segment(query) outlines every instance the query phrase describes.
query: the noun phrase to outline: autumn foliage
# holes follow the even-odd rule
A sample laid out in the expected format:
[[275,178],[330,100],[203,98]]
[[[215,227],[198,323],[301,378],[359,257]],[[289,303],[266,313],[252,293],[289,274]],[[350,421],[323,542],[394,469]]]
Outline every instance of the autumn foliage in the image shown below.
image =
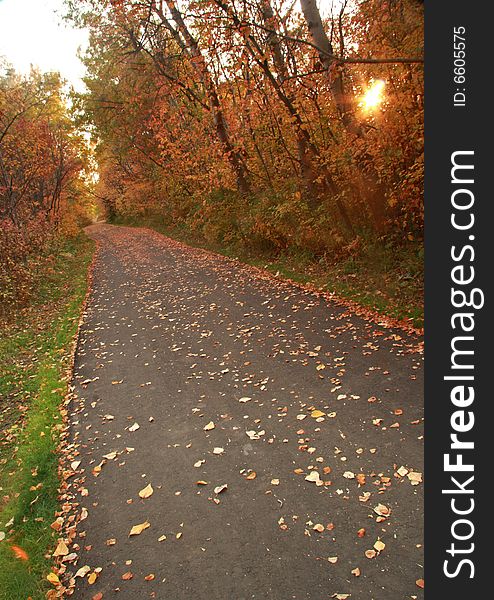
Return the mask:
[[0,309],[3,314],[26,303],[35,288],[35,283],[49,267],[54,246],[63,236],[74,235],[79,229],[79,221],[84,209],[85,185],[81,176],[87,166],[87,151],[81,137],[75,133],[73,125],[67,114],[67,106],[62,94],[62,85],[58,75],[41,75],[35,72],[25,79],[6,67],[0,73]]
[[[301,249],[317,257],[343,253],[367,235],[401,244],[422,238],[423,126],[423,6],[414,0],[357,0],[333,5],[321,1],[322,20],[314,0],[303,0],[300,6],[278,0],[180,0],[102,1],[68,2],[72,17],[92,29],[91,46],[86,56],[88,93],[79,98],[79,107],[99,143],[97,153],[100,170],[98,193],[110,216],[158,213],[166,223],[195,230],[207,240],[273,252]],[[365,102],[365,93],[376,81],[383,81],[383,100],[372,106]]]

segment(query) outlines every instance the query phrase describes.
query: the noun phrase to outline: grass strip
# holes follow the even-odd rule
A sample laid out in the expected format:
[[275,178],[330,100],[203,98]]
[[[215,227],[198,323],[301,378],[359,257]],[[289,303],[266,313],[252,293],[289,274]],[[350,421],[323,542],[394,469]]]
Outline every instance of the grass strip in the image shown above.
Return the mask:
[[59,507],[58,496],[59,482],[57,449],[63,427],[60,405],[67,391],[67,372],[71,363],[73,343],[88,285],[87,273],[94,251],[94,242],[82,234],[66,244],[56,256],[53,267],[44,279],[34,303],[24,315],[23,322],[12,324],[5,329],[0,341],[0,423],[2,431],[0,446],[1,477],[0,482],[2,501],[0,517],[0,574],[0,599],[6,600],[42,599],[51,586],[45,579],[51,563],[50,553],[57,535],[50,526]]

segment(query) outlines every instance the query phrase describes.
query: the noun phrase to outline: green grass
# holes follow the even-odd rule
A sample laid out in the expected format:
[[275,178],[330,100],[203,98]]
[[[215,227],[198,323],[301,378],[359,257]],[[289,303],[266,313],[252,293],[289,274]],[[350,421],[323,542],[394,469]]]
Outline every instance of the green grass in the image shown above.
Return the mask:
[[360,242],[351,256],[315,258],[309,253],[293,250],[273,256],[266,253],[249,251],[239,246],[224,246],[207,242],[203,237],[184,226],[176,227],[168,226],[157,216],[152,215],[145,217],[118,217],[112,222],[122,225],[151,228],[163,234],[193,246],[208,249],[228,257],[235,257],[248,264],[260,267],[280,276],[304,284],[310,284],[322,290],[335,293],[342,298],[354,301],[363,307],[402,321],[416,328],[423,328],[423,249],[421,243],[407,241],[400,244],[372,240],[368,234],[362,234]]
[[[87,289],[87,272],[94,249],[94,242],[82,234],[64,246],[58,253],[52,268],[45,278],[37,293],[36,300],[22,316],[22,322],[10,323],[0,341],[0,426],[2,433],[0,448],[1,475],[0,480],[2,502],[0,518],[0,531],[5,533],[5,539],[0,542],[0,599],[8,600],[42,599],[51,586],[45,579],[51,563],[50,554],[57,536],[49,526],[55,519],[55,512],[59,510],[58,493],[59,484],[57,447],[59,443],[62,420],[60,406],[67,389],[66,373],[70,364],[72,344]],[[16,545],[28,554],[28,561],[16,558],[11,545]]]

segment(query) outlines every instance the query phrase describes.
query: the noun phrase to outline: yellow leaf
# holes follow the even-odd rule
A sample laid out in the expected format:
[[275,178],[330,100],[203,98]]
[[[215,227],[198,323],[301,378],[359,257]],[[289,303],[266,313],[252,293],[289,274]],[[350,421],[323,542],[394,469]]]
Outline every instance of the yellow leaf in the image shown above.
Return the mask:
[[58,577],[55,573],[51,572],[47,575],[47,580],[54,585],[60,585],[60,581]]
[[133,526],[130,531],[129,536],[137,535],[141,534],[144,530],[150,527],[150,523],[147,521],[144,522]]
[[96,582],[98,575],[98,573],[94,572],[90,574],[88,578],[88,582],[91,586],[92,585]]
[[321,411],[316,409],[311,412],[311,417],[316,418],[322,417],[325,416],[325,413]]
[[145,488],[141,489],[138,494],[140,498],[144,498],[143,499],[150,497],[153,493],[154,491],[150,483]]
[[67,546],[63,540],[60,540],[53,554],[54,557],[63,556],[67,555],[69,552]]
[[215,425],[213,421],[211,421],[206,425],[203,427],[204,431],[208,431],[214,429],[215,427]]

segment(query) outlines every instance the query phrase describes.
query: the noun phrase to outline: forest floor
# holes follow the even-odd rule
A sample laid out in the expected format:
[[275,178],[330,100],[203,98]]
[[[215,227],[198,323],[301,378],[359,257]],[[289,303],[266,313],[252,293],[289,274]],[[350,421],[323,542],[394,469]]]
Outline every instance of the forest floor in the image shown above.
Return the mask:
[[258,249],[247,249],[238,245],[229,246],[207,241],[200,233],[189,228],[168,226],[158,214],[138,217],[117,217],[113,223],[120,225],[151,228],[169,237],[193,246],[211,250],[228,257],[235,257],[246,263],[265,269],[272,273],[295,282],[312,285],[321,291],[333,292],[342,298],[355,302],[363,307],[406,323],[418,329],[423,328],[424,321],[423,300],[423,265],[424,261],[422,242],[406,240],[403,244],[388,243],[362,233],[358,244],[349,252],[334,257],[328,256],[316,258],[310,253],[291,250],[274,254]]
[[421,338],[396,328],[388,329],[310,291],[273,278],[245,264],[183,244],[148,230],[97,224],[86,230],[100,244],[93,273],[93,289],[80,333],[74,373],[75,396],[71,410],[72,454],[68,458],[76,472],[69,480],[70,490],[82,509],[76,540],[77,562],[68,566],[72,573],[79,569],[73,598],[169,598],[174,600],[323,599],[401,600],[423,598],[423,404]]

